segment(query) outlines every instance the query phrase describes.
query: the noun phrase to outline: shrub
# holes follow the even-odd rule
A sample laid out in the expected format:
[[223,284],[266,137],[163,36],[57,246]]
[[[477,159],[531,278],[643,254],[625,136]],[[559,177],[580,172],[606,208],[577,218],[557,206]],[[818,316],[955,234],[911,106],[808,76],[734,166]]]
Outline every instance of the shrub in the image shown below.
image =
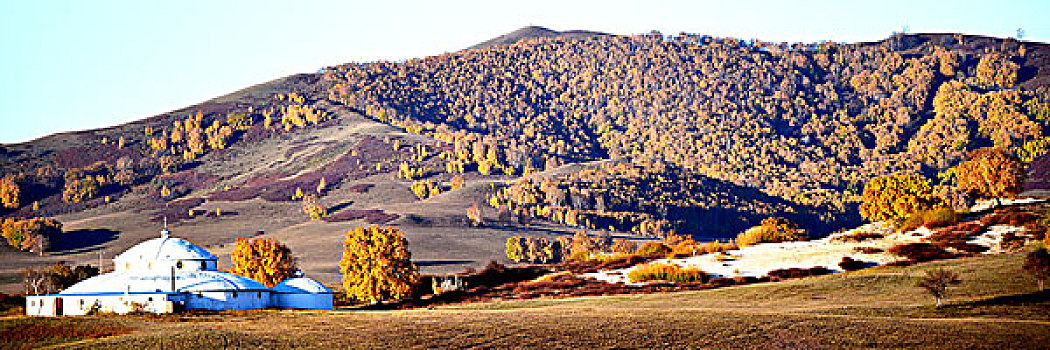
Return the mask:
[[947,297],[947,286],[961,283],[959,273],[943,269],[934,269],[926,272],[925,276],[915,285],[924,289],[925,291],[936,299],[936,306],[939,307],[942,305],[942,299]]
[[645,257],[662,257],[667,255],[672,252],[671,248],[661,243],[657,242],[647,242],[639,248],[634,254]]
[[637,245],[633,242],[623,239],[616,239],[610,248],[612,253],[631,254],[637,250]]
[[777,269],[771,271],[766,275],[773,279],[783,279],[800,278],[805,277],[826,275],[832,272],[825,267],[821,266],[816,266],[808,269],[802,268],[797,268]]
[[942,248],[929,243],[911,243],[909,244],[901,244],[893,246],[887,251],[891,254],[899,256],[915,262],[922,262],[943,259],[950,259],[957,256],[946,251]]
[[851,234],[836,236],[833,240],[837,242],[859,242],[872,239],[879,239],[885,237],[881,233],[869,231],[863,231],[859,230]]
[[709,279],[709,275],[700,269],[691,267],[687,268],[683,268],[673,264],[644,264],[634,268],[628,273],[628,277],[631,282],[654,281],[662,281],[686,283],[700,283],[705,282]]
[[959,221],[960,217],[953,209],[946,207],[941,207],[933,209],[917,211],[909,215],[898,229],[903,232],[913,230],[920,227],[926,227],[930,229],[934,229],[942,227],[954,225]]
[[1041,247],[1027,254],[1024,262],[1023,269],[1028,272],[1034,275],[1038,282],[1039,289],[1043,291],[1045,279],[1050,278],[1050,252],[1045,248]]
[[862,197],[863,201],[859,208],[861,216],[871,221],[896,220],[904,219],[910,214],[922,210],[926,210],[947,205],[944,199],[934,194],[930,185],[921,175],[913,174],[895,174],[874,178],[865,186]]
[[702,254],[721,253],[726,252],[732,250],[738,249],[738,246],[734,243],[730,242],[724,243],[717,241],[711,241],[703,244],[699,246],[698,254]]
[[804,238],[796,225],[781,217],[771,217],[763,220],[761,225],[753,227],[739,234],[736,239],[736,244],[741,247],[761,243],[773,243],[789,241],[796,241]]
[[846,256],[842,258],[842,261],[837,265],[845,271],[850,271],[859,270],[865,268],[867,264],[863,261],[859,261],[847,256]]
[[856,247],[855,246],[854,251],[866,254],[875,254],[883,252],[884,250],[880,248],[876,247],[871,247],[863,246],[861,247]]

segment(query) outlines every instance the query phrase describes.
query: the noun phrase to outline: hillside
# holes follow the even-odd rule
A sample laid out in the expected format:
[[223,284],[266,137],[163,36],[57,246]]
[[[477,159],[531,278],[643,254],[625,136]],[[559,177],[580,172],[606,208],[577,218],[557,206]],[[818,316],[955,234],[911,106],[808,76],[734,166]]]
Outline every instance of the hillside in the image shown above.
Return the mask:
[[[393,224],[407,233],[415,259],[425,272],[450,272],[506,260],[503,251],[507,238],[517,234],[555,239],[579,229],[610,230],[616,237],[645,240],[675,232],[703,240],[728,238],[770,216],[785,216],[818,237],[861,222],[856,210],[860,191],[871,177],[896,172],[923,173],[956,207],[968,204],[946,172],[970,150],[991,145],[1009,148],[1034,165],[1032,188],[1050,188],[1046,153],[1050,146],[1050,98],[1047,94],[1050,48],[1046,44],[957,34],[905,34],[874,43],[775,44],[689,34],[620,36],[529,27],[460,52],[399,62],[350,63],[278,79],[165,114],[110,128],[52,135],[34,141],[0,147],[0,176],[18,187],[17,202],[0,209],[5,218],[48,216],[63,222],[66,233],[51,237],[43,255],[6,248],[0,255],[0,291],[17,291],[20,268],[57,262],[94,263],[156,234],[166,217],[174,232],[224,256],[237,237],[276,238],[289,244],[308,274],[337,286],[341,234],[356,225]],[[317,196],[329,216],[312,222],[302,211],[296,192]],[[486,222],[477,227],[467,224],[466,209],[479,202]],[[411,185],[429,180],[442,193],[416,197]]]
[[467,49],[472,49],[487,48],[500,45],[510,45],[525,40],[543,38],[559,38],[574,39],[585,38],[595,36],[604,36],[609,34],[597,32],[581,30],[555,31],[544,27],[536,26],[528,26],[497,37],[472,46]]
[[[163,316],[88,317],[59,319],[15,317],[0,320],[0,329],[22,328],[29,335],[23,339],[4,339],[14,346],[36,347],[63,343],[75,348],[137,349],[160,346],[167,348],[238,348],[347,347],[377,349],[395,344],[400,348],[595,348],[618,347],[643,348],[722,348],[727,349],[786,348],[982,348],[1043,348],[1048,340],[1048,293],[1035,291],[1035,282],[1020,271],[1022,256],[1014,254],[968,258],[903,267],[888,267],[834,275],[695,292],[499,302],[402,311],[364,311],[346,307],[332,312],[292,311],[288,310]],[[946,267],[962,274],[963,283],[952,288],[948,304],[942,308],[933,308],[932,299],[913,285],[925,271]],[[96,339],[63,338],[60,332],[33,332],[53,327],[90,333],[111,332],[121,335]]]

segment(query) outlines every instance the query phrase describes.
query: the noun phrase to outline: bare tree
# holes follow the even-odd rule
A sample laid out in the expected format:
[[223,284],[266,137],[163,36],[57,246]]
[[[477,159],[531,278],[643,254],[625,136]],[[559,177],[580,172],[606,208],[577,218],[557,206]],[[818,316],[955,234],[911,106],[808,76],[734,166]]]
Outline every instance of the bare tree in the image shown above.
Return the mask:
[[1023,267],[1024,270],[1032,274],[1036,277],[1040,291],[1044,290],[1044,281],[1048,278],[1050,278],[1050,252],[1046,248],[1042,249],[1038,249],[1029,253],[1026,257]]
[[26,268],[23,272],[24,278],[23,282],[25,287],[26,295],[33,295],[50,294],[52,289],[51,282],[52,280],[49,272],[45,269],[38,270],[30,268]]
[[934,269],[936,270],[927,271],[923,278],[915,285],[922,288],[936,299],[936,305],[938,308],[942,306],[942,299],[946,298],[948,294],[947,290],[948,286],[962,283],[958,273],[944,269]]

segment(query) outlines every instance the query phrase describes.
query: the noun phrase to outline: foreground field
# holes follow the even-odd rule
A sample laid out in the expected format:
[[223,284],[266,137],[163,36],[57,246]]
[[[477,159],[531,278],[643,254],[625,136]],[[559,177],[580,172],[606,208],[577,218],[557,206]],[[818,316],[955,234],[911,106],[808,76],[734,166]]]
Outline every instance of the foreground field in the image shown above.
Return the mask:
[[[1043,348],[1050,340],[1050,296],[1036,292],[1034,281],[1020,271],[1021,254],[958,259],[903,268],[883,268],[815,278],[686,293],[537,300],[460,305],[455,307],[401,311],[364,311],[350,308],[331,312],[266,311],[243,313],[74,318],[57,320],[14,317],[0,321],[7,347],[31,347],[60,344],[74,348],[140,349],[145,348],[255,348],[259,347],[360,348],[838,348]],[[948,307],[934,309],[931,300],[912,285],[924,271],[942,266],[960,272],[965,282],[954,289]],[[13,337],[40,327],[54,327],[55,321],[66,327],[91,327],[117,330],[112,334],[126,334],[97,339],[87,336],[63,338]]]

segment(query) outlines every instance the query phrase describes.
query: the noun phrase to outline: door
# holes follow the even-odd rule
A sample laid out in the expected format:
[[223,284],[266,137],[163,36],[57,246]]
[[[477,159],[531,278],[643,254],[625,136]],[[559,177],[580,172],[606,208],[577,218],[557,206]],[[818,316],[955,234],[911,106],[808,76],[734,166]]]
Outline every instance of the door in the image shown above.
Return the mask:
[[62,316],[63,314],[63,300],[61,297],[57,297],[56,296],[54,305],[55,309],[54,315],[58,316]]

